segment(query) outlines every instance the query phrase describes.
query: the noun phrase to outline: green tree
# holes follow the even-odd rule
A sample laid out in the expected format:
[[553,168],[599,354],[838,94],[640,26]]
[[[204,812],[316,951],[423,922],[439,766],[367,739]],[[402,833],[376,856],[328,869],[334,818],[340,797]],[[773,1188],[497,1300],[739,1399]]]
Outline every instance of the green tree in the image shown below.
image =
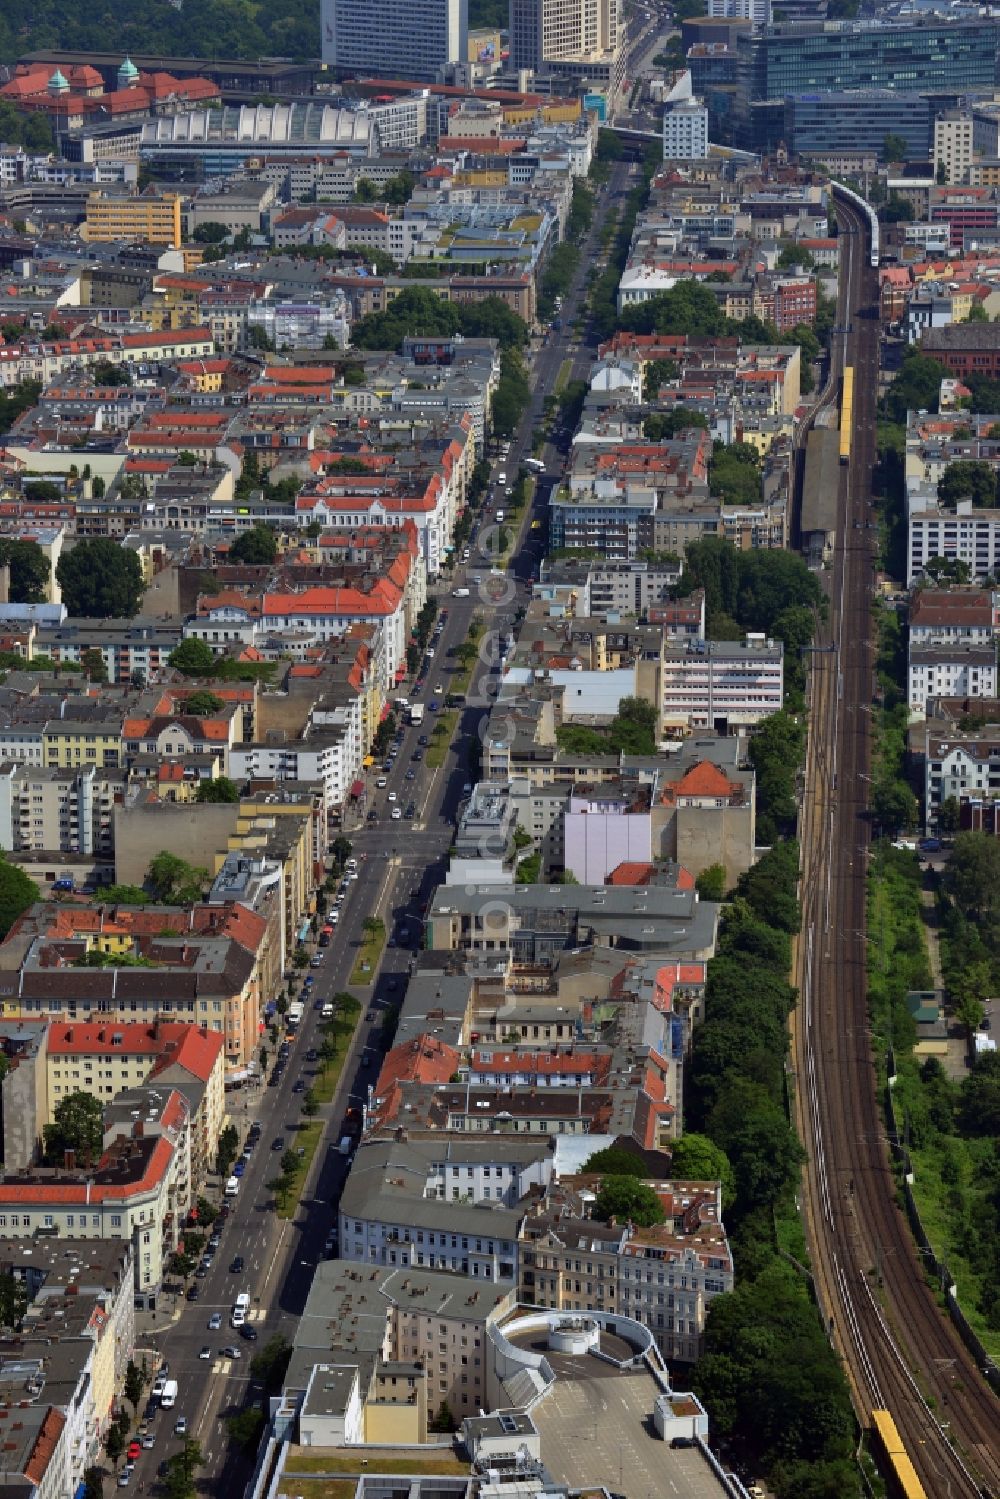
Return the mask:
[[218,222],[209,221],[196,226],[192,234],[192,238],[195,242],[205,244],[217,244],[228,238],[230,232],[226,225]]
[[921,354],[914,346],[908,346],[903,353],[900,368],[883,402],[883,414],[891,422],[905,425],[908,410],[937,411],[941,381],[949,376],[949,370],[935,359]]
[[282,1337],[277,1335],[268,1339],[259,1352],[255,1354],[250,1363],[250,1373],[252,1378],[262,1383],[268,1395],[280,1390],[292,1353],[292,1346]]
[[208,690],[199,690],[192,693],[180,702],[180,711],[199,717],[211,717],[219,713],[224,708],[224,700],[216,694]]
[[433,1417],[428,1424],[430,1431],[443,1434],[454,1432],[456,1423],[450,1407],[447,1401],[442,1399]]
[[1000,844],[989,835],[981,832],[959,832],[955,838],[951,856],[944,874],[943,885],[967,919],[975,920],[994,915],[1000,907]]
[[313,1117],[318,1113],[320,1105],[314,1088],[308,1088],[302,1096],[302,1112],[307,1117]]
[[0,1273],[0,1327],[10,1331],[19,1331],[28,1303],[28,1294],[25,1282],[9,1273]]
[[730,1162],[724,1151],[705,1135],[695,1132],[690,1132],[683,1135],[671,1145],[671,1179],[701,1181],[719,1180],[722,1184],[722,1196],[724,1209],[732,1205],[735,1196],[733,1170]]
[[127,365],[115,363],[109,360],[101,360],[92,365],[91,376],[94,385],[101,387],[120,387],[129,386],[133,383],[131,373]]
[[[11,390],[0,390],[0,435],[8,432],[20,416],[35,405],[41,392],[41,383],[36,381],[21,381]],[[9,141],[11,137],[7,135],[2,137]]]
[[220,1176],[227,1176],[231,1166],[235,1160],[239,1147],[239,1134],[233,1125],[228,1125],[221,1131],[217,1147],[216,1169]]
[[[655,411],[645,417],[643,423],[643,434],[649,441],[658,442],[670,439],[687,430],[694,429],[705,430],[708,426],[708,421],[705,415],[691,408],[681,406],[665,412]],[[670,361],[654,361],[653,364],[672,362]]]
[[194,676],[210,674],[216,666],[216,657],[210,646],[204,641],[193,636],[184,640],[170,653],[168,664],[185,675]]
[[0,566],[7,565],[10,569],[9,596],[11,603],[37,603],[47,599],[50,577],[49,563],[41,547],[35,541],[0,538]]
[[663,1222],[665,1215],[663,1207],[654,1190],[643,1182],[631,1176],[607,1176],[603,1180],[593,1205],[592,1214],[596,1220],[607,1222],[613,1217],[620,1223],[631,1221],[642,1227],[650,1227]]
[[142,906],[148,904],[150,898],[143,887],[127,884],[114,884],[100,888],[100,899],[110,905],[133,905]]
[[938,483],[938,498],[941,503],[953,509],[960,500],[970,499],[974,508],[991,508],[997,505],[997,475],[992,465],[984,461],[963,461],[948,464]]
[[887,163],[892,163],[905,161],[908,153],[907,143],[904,137],[896,133],[889,132],[884,138],[882,148],[882,160]]
[[226,776],[220,776],[212,780],[202,781],[199,786],[196,800],[200,803],[235,803],[239,801],[240,794],[239,789],[234,781]]
[[724,864],[712,864],[701,871],[696,878],[696,888],[700,898],[709,901],[722,901],[725,897],[727,886],[726,870]]
[[229,1438],[236,1446],[252,1451],[257,1450],[264,1425],[265,1419],[263,1411],[257,1407],[247,1407],[224,1418]]
[[99,648],[94,647],[84,651],[81,656],[81,666],[88,680],[92,682],[108,682],[108,672],[103,653]]
[[125,1369],[124,1392],[125,1398],[132,1407],[135,1412],[142,1398],[145,1382],[141,1368],[130,1358]]
[[974,1057],[968,1074],[962,1081],[960,1092],[960,1120],[963,1131],[971,1136],[995,1139],[1000,1135],[1000,1052],[981,1052]]
[[9,863],[5,855],[0,851],[0,940],[6,937],[17,918],[40,898],[37,885],[16,865]]
[[84,1470],[84,1482],[83,1499],[103,1499],[103,1471],[98,1466],[91,1466]]
[[277,554],[277,539],[272,529],[264,525],[256,525],[239,535],[231,546],[229,552],[230,562],[256,566],[269,565],[275,561]]
[[959,829],[961,811],[958,799],[954,796],[948,796],[940,805],[937,817],[937,828],[943,834],[953,834]]
[[56,566],[56,575],[68,613],[85,618],[131,618],[138,611],[144,588],[141,564],[135,552],[106,537],[79,540],[72,549],[62,553]]
[[164,851],[154,857],[150,864],[147,879],[155,899],[164,903],[184,905],[199,901],[209,877],[207,868],[193,865],[171,853]]
[[120,1429],[116,1423],[112,1422],[109,1426],[103,1440],[104,1451],[112,1465],[116,1468],[125,1449],[125,1439]]
[[103,1153],[103,1105],[98,1098],[88,1092],[76,1091],[56,1103],[53,1112],[53,1122],[42,1127],[46,1159],[52,1164],[62,1164],[66,1151],[73,1151],[81,1167],[88,1168],[95,1166]]
[[621,1146],[610,1146],[596,1152],[589,1157],[581,1168],[584,1173],[599,1173],[616,1177],[629,1176],[644,1179],[650,1175],[649,1169],[641,1156]]

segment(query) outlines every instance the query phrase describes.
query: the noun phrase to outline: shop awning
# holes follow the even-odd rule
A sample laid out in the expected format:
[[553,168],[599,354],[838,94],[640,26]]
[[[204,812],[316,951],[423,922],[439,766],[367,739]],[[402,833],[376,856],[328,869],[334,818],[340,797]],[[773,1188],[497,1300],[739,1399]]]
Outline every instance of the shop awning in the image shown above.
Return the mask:
[[366,788],[363,780],[358,779],[353,782],[350,789],[350,795],[355,798],[359,797],[364,794]]
[[390,711],[390,705],[386,702],[382,707],[380,715],[380,722],[384,722],[388,716]]

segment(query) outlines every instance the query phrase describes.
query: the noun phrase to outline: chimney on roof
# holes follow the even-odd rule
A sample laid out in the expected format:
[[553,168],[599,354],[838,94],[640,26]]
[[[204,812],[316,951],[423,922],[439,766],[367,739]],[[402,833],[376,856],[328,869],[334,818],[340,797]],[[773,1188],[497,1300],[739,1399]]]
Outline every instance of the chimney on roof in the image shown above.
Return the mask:
[[132,1130],[132,1138],[137,1139],[141,1139],[143,1136],[143,1122],[141,1118],[134,1122]]

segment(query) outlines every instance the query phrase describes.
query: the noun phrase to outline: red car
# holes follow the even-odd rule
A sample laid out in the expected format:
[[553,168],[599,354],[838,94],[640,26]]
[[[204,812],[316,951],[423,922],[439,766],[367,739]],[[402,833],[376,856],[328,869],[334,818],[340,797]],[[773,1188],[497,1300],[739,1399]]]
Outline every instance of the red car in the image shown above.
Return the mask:
[[142,1449],[139,1439],[133,1439],[129,1444],[127,1451],[127,1460],[134,1461],[140,1457]]

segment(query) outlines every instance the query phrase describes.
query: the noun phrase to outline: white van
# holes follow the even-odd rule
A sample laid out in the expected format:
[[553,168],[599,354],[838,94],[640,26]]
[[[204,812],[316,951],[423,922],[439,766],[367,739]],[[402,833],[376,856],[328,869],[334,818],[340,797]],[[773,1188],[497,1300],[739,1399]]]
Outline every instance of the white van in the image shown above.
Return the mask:
[[166,1381],[160,1399],[160,1404],[162,1408],[167,1409],[171,1408],[175,1405],[178,1393],[178,1381],[171,1379]]
[[250,1308],[250,1294],[245,1292],[238,1295],[231,1312],[231,1327],[237,1328],[245,1324]]
[[505,486],[507,481],[505,471],[501,470],[496,474],[496,482],[501,486]]
[[236,1197],[239,1192],[239,1179],[235,1176],[230,1176],[227,1180],[224,1190],[225,1197]]

